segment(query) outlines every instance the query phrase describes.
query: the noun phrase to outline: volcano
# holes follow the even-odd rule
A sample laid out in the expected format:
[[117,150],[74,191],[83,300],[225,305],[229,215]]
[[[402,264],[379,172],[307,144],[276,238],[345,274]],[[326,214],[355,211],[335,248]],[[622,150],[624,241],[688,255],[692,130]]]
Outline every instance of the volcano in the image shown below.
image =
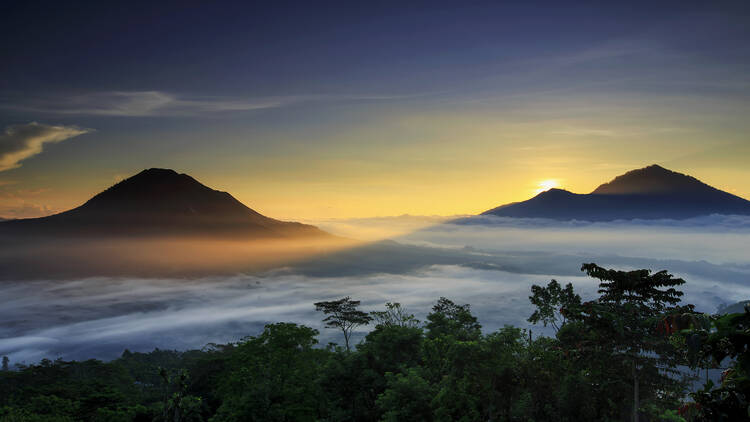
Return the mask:
[[710,186],[693,177],[666,169],[658,165],[653,165],[631,171],[617,177],[607,183],[602,184],[589,194],[579,194],[560,189],[550,189],[528,200],[504,205],[487,211],[481,214],[521,218],[544,218],[561,220],[607,221],[641,219],[684,219],[714,214],[735,215],[750,215],[750,201]]
[[68,211],[46,217],[12,220],[0,222],[0,233],[27,236],[100,237],[123,236],[127,237],[166,236],[253,238],[279,238],[321,236],[330,236],[313,226],[269,218],[247,207],[228,193],[212,189],[202,184],[187,174],[181,174],[169,169],[150,168],[114,185],[93,197],[81,206]]

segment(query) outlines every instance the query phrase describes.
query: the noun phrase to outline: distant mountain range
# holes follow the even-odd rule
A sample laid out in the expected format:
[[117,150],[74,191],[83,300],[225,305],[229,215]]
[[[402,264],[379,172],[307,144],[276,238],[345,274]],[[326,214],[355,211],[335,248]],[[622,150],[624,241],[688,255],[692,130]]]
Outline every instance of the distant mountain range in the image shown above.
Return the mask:
[[[332,236],[314,226],[277,220],[264,216],[244,205],[228,193],[209,188],[188,175],[165,169],[151,168],[118,183],[93,197],[84,204],[71,210],[46,217],[0,221],[0,235],[20,236],[24,238],[43,237],[109,237],[178,236],[240,238],[284,238]],[[750,201],[712,187],[690,176],[668,170],[656,164],[641,169],[630,171],[600,186],[588,194],[578,194],[560,189],[550,189],[526,201],[508,204],[487,211],[482,214],[510,217],[597,221],[640,219],[683,219],[712,214],[731,214],[750,215]]]
[[507,204],[487,211],[481,214],[523,218],[543,218],[563,220],[605,221],[639,219],[684,219],[712,214],[739,215],[750,215],[750,201],[710,186],[693,177],[666,169],[656,164],[647,167],[631,171],[617,177],[611,181],[601,185],[589,194],[577,194],[561,189],[550,189],[526,201]]
[[31,236],[107,237],[112,236],[209,236],[222,237],[283,238],[305,236],[331,236],[313,226],[299,223],[279,221],[262,215],[246,206],[226,192],[214,190],[202,184],[187,174],[180,174],[172,170],[153,168],[141,172],[118,183],[93,197],[84,204],[74,209],[47,217],[0,221],[0,234]]

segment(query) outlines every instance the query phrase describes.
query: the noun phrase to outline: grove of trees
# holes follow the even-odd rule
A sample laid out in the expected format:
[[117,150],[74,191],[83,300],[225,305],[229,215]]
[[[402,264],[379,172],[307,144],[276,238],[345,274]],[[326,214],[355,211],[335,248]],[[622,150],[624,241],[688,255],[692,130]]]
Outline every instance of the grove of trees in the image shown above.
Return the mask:
[[[555,335],[532,337],[528,331],[508,325],[494,332],[485,332],[468,304],[460,304],[440,297],[423,323],[398,303],[388,303],[385,309],[366,313],[352,298],[315,303],[327,327],[341,330],[344,346],[318,344],[318,330],[293,323],[269,323],[261,333],[238,342],[183,352],[160,350],[144,353],[125,352],[113,362],[44,360],[34,365],[16,365],[0,372],[0,422],[23,421],[173,421],[604,421],[750,421],[750,309],[729,315],[705,315],[680,302],[682,280],[664,271],[616,271],[585,263],[581,270],[600,281],[599,298],[584,302],[570,284],[563,286],[554,280],[545,286],[533,286],[530,298],[535,310],[529,321],[554,327]],[[691,392],[692,369],[720,367],[728,367],[719,381],[707,380],[701,389]],[[375,327],[357,344],[351,344],[353,329],[369,324]]]

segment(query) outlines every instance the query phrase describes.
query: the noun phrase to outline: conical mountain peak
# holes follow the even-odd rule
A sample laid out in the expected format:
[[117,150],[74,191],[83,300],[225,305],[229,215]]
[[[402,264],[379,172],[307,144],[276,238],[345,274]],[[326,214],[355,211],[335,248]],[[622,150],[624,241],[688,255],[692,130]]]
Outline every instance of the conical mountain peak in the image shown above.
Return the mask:
[[30,233],[56,235],[68,235],[103,236],[118,235],[223,236],[284,237],[300,235],[324,235],[325,233],[312,226],[281,221],[266,217],[246,206],[226,192],[211,189],[187,174],[182,174],[170,169],[150,168],[119,182],[93,197],[80,207],[58,214],[43,218],[20,220],[3,224],[0,229],[12,230],[21,228]]
[[657,194],[698,193],[715,189],[701,182],[695,178],[681,173],[675,172],[655,164],[643,168],[630,171],[622,175],[616,177],[612,180],[597,187],[592,193],[597,194]]

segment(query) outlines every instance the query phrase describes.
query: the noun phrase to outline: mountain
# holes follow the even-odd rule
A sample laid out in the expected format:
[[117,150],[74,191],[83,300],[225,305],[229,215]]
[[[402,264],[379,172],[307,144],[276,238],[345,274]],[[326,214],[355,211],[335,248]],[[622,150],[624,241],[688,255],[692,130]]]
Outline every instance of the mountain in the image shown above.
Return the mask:
[[84,204],[74,209],[47,217],[15,220],[0,222],[0,234],[12,234],[28,236],[64,236],[83,237],[134,236],[184,236],[247,237],[278,238],[304,236],[325,236],[329,235],[313,226],[290,222],[285,222],[266,217],[249,208],[226,192],[214,190],[202,184],[187,174],[180,174],[172,170],[152,168],[141,172],[118,183],[93,197]]
[[631,171],[617,177],[607,183],[602,184],[589,194],[577,194],[561,189],[550,189],[528,200],[504,205],[487,211],[481,214],[525,218],[545,218],[563,220],[609,221],[621,219],[683,219],[712,214],[729,214],[750,215],[750,201],[712,187],[693,177],[672,171],[656,165]]
[[718,193],[728,194],[706,184],[693,177],[669,170],[655,164],[644,168],[630,171],[622,175],[615,177],[612,181],[602,184],[594,190],[591,194],[676,194],[699,195],[714,195]]

